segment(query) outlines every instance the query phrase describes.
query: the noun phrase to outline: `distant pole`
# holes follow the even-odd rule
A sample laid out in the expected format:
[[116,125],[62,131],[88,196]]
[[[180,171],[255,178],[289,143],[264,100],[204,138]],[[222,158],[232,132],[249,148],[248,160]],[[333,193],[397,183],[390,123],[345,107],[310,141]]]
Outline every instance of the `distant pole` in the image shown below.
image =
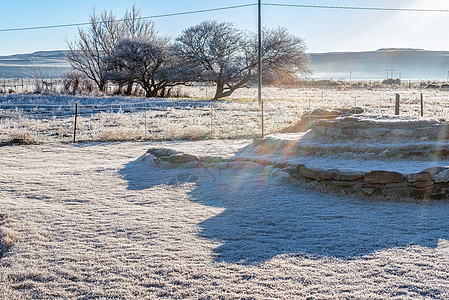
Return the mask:
[[147,140],[147,97],[145,97],[145,114],[144,123],[145,121],[144,128],[145,132],[144,133],[144,139]]
[[421,93],[420,96],[420,101],[421,113],[421,117],[423,117],[424,110],[423,101],[423,93]]
[[399,108],[400,96],[397,92],[396,96],[395,109],[395,115],[399,115]]
[[78,107],[78,103],[76,103],[75,106],[75,111],[74,124],[74,128],[73,143],[77,142],[76,141],[76,137],[77,121],[77,117]]
[[257,68],[258,74],[258,102],[260,103],[261,107],[261,137],[264,138],[264,113],[263,102],[261,93],[262,85],[262,37],[261,16],[261,0],[258,0],[258,70]]

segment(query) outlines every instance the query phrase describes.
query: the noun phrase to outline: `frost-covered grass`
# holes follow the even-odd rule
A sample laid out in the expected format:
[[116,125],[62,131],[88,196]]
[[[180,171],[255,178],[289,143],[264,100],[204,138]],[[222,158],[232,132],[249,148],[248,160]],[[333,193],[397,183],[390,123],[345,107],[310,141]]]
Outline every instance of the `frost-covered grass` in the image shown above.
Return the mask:
[[146,299],[164,298],[217,299],[253,298],[258,299],[329,298],[377,299],[382,298],[421,298],[444,299],[449,297],[449,236],[447,219],[449,204],[441,201],[413,202],[380,201],[338,196],[306,188],[272,169],[250,164],[234,164],[229,167],[214,168],[166,168],[138,159],[149,147],[169,147],[195,154],[230,157],[250,141],[214,141],[148,143],[92,143],[72,145],[36,145],[0,147],[0,216],[0,239],[11,246],[0,261],[0,299],[95,298]]
[[[23,137],[24,142],[70,142],[73,138],[73,121],[74,105],[77,101],[80,105],[79,110],[77,141],[167,140],[192,139],[257,137],[260,133],[260,107],[255,99],[256,89],[239,89],[230,100],[215,102],[187,99],[154,99],[115,97],[78,97],[54,95],[8,95],[0,96],[0,142],[14,141],[17,136]],[[449,92],[433,90],[358,90],[265,88],[263,93],[265,101],[264,109],[265,125],[265,133],[277,132],[297,122],[305,111],[320,108],[330,109],[337,108],[349,108],[355,106],[364,108],[367,114],[378,115],[394,115],[395,93],[401,93],[401,116],[419,117],[420,111],[419,98],[422,91],[424,95],[425,117],[439,119],[449,119]],[[205,99],[212,95],[212,88],[198,87],[191,87],[188,93],[196,99]]]

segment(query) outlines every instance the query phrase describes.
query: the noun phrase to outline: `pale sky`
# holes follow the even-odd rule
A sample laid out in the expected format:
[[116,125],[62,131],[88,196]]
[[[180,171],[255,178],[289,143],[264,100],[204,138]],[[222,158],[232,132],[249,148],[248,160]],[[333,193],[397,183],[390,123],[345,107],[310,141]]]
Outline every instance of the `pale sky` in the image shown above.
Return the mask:
[[[449,37],[445,35],[449,24],[449,13],[427,12],[397,12],[303,8],[292,8],[264,6],[262,11],[263,25],[269,27],[282,26],[287,28],[294,34],[305,39],[309,52],[369,51],[381,48],[418,48],[430,50],[449,50]],[[119,17],[135,3],[144,16],[149,16],[245,4],[258,3],[254,0],[236,0],[218,1],[194,0],[190,1],[180,0],[82,0],[72,1],[50,0],[0,0],[0,29],[52,25],[87,22],[93,7],[98,11],[105,9],[112,10]],[[77,36],[77,27],[70,28],[49,29],[9,32],[0,32],[0,55],[27,53],[44,50],[58,50],[67,49],[67,41],[73,41]],[[154,19],[159,34],[175,37],[185,28],[199,23],[204,20],[230,21],[237,24],[240,28],[255,31],[257,26],[257,6],[184,16],[167,17]],[[355,6],[370,7],[441,9],[449,9],[449,1],[438,0],[283,0],[264,0],[265,3],[276,3],[310,5]]]

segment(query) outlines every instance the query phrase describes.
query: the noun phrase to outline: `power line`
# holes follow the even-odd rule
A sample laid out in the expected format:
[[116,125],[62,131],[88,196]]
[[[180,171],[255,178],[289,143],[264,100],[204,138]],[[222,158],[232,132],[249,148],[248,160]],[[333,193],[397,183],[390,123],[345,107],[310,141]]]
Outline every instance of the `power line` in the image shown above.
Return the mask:
[[289,4],[266,3],[265,3],[261,4],[264,6],[291,7],[304,8],[332,9],[351,10],[359,10],[382,11],[393,11],[416,12],[432,12],[449,13],[449,10],[445,9],[425,9],[403,8],[396,8],[374,7],[367,7],[345,6],[338,6],[316,5],[311,5]]
[[[254,3],[252,4],[247,4],[231,6],[215,8],[199,10],[190,11],[173,13],[157,15],[136,18],[140,20],[168,17],[186,15],[202,13],[227,10],[256,6],[258,4]],[[63,28],[70,27],[83,26],[90,25],[90,22],[85,22],[83,23],[76,23],[66,24],[52,25],[42,26],[24,27],[16,28],[0,29],[0,32],[6,32],[23,31],[45,29]],[[129,19],[119,19],[114,22],[121,22],[126,21]],[[100,23],[105,23],[103,22],[97,22]]]
[[[312,5],[291,4],[271,3],[261,3],[262,6],[285,7],[307,8],[326,9],[355,10],[384,11],[393,11],[416,12],[428,12],[449,13],[449,9],[424,9],[402,8],[369,7],[343,6]],[[140,20],[162,18],[167,17],[187,15],[210,12],[228,10],[248,7],[257,6],[257,3],[249,3],[251,4],[246,4],[231,6],[199,10],[180,12],[136,18]],[[40,26],[25,27],[0,29],[0,32],[5,32],[24,31],[46,29],[64,28],[90,25],[90,22],[84,22],[82,23],[75,23],[54,25]],[[119,19],[114,22],[120,22],[127,21],[127,19]],[[105,22],[97,22],[101,24]]]

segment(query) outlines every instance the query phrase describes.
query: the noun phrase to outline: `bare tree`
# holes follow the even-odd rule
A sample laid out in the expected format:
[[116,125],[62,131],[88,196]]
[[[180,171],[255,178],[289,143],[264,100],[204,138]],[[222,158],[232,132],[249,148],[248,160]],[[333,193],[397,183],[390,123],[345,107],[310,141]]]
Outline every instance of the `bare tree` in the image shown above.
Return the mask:
[[178,55],[194,65],[201,67],[198,77],[201,81],[208,82],[214,82],[216,85],[216,91],[214,99],[217,99],[228,96],[236,89],[245,85],[250,80],[251,74],[251,66],[246,65],[245,54],[244,40],[242,32],[236,28],[234,24],[225,22],[221,23],[214,21],[206,21],[186,29],[176,40],[176,50]]
[[90,17],[90,24],[86,29],[80,28],[78,29],[79,36],[77,41],[68,44],[69,48],[67,58],[73,69],[74,70],[83,74],[95,83],[101,91],[105,90],[106,84],[104,58],[109,55],[116,44],[122,39],[138,37],[141,38],[145,37],[150,38],[155,34],[154,25],[151,21],[141,19],[141,13],[134,5],[132,10],[126,12],[123,20],[118,20],[112,11],[104,11],[98,16],[94,10]]
[[174,54],[171,44],[167,38],[154,38],[150,40],[146,39],[121,40],[114,48],[110,56],[106,58],[105,62],[107,66],[108,72],[107,78],[116,82],[121,82],[126,80],[134,82],[140,85],[145,91],[147,97],[155,97],[159,96],[164,97],[169,89],[176,85],[183,84],[191,80],[190,71],[186,64],[181,62]]
[[[176,40],[176,47],[177,55],[182,57],[184,61],[190,61],[193,65],[200,66],[201,70],[197,77],[202,82],[213,82],[217,85],[214,100],[229,96],[238,88],[248,87],[254,83],[257,67],[257,45],[255,35],[239,30],[234,24],[225,22],[221,23],[214,21],[206,21],[186,29]],[[308,56],[304,53],[305,47],[303,40],[292,35],[284,28],[264,29],[263,36],[263,43],[262,58],[264,77],[270,78],[308,72]]]
[[[276,83],[280,84],[284,83],[288,83],[288,81],[297,79],[297,75],[308,75],[312,72],[308,67],[310,60],[309,55],[305,52],[306,48],[304,41],[300,38],[290,34],[286,28],[282,27],[278,27],[270,29],[264,28],[263,33],[262,58],[263,82],[269,84]],[[254,37],[254,44],[256,39],[255,37]]]

